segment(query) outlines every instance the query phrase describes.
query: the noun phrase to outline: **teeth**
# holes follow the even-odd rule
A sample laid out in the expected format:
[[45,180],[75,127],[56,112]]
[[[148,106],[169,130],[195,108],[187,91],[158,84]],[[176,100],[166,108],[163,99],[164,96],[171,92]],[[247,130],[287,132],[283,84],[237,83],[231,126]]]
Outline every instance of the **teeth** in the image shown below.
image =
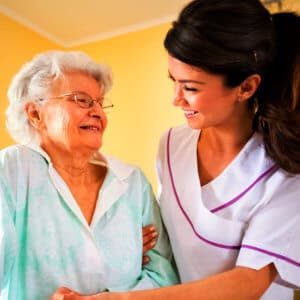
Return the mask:
[[185,111],[184,109],[184,113],[187,115],[193,115],[199,113],[196,111]]
[[98,131],[100,129],[98,127],[94,126],[81,126],[81,128],[86,129]]

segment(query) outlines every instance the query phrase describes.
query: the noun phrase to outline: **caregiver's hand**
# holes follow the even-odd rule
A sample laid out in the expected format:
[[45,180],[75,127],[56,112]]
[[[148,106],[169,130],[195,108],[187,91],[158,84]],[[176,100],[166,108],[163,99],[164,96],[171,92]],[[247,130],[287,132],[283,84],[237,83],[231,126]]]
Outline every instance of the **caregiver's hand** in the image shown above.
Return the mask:
[[80,295],[80,294],[65,287],[61,287],[60,289],[59,287],[49,300],[84,300],[95,299],[93,295],[89,296]]
[[148,225],[142,228],[144,229],[142,231],[143,235],[143,253],[142,264],[144,265],[150,262],[150,257],[146,255],[145,254],[150,250],[155,247],[157,240],[158,234],[155,227],[152,225]]
[[110,300],[111,298],[108,292],[98,293],[100,294],[88,295],[82,295],[65,287],[60,287],[62,288],[58,288],[51,298],[48,300]]

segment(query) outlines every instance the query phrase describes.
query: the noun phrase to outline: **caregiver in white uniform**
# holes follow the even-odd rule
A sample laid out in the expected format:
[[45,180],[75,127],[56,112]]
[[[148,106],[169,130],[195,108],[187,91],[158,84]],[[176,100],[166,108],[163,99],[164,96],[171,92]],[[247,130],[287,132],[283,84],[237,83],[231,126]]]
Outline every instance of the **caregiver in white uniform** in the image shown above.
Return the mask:
[[[182,282],[188,282],[229,271],[213,292],[218,299],[293,299],[293,288],[300,286],[300,165],[299,83],[300,55],[299,39],[295,42],[295,37],[300,35],[300,18],[290,14],[276,14],[272,16],[256,1],[194,1],[185,8],[165,39],[165,46],[169,55],[169,74],[175,85],[174,105],[182,109],[187,121],[187,125],[171,129],[162,137],[157,162],[160,185],[160,202],[163,218],[168,231]],[[285,27],[291,30],[291,39],[286,36]],[[294,95],[290,89],[294,83]],[[247,279],[255,275],[252,282]],[[252,291],[242,292],[251,287]],[[273,38],[278,39],[277,45]]]
[[152,299],[192,300],[201,299],[252,299],[292,300],[294,288],[300,287],[300,130],[299,118],[300,108],[299,100],[300,78],[300,18],[292,13],[277,14],[271,15],[258,0],[237,1],[233,0],[196,0],[186,6],[166,36],[165,45],[169,55],[169,73],[175,88],[174,104],[182,110],[187,120],[187,125],[171,129],[164,135],[160,143],[157,164],[160,186],[159,197],[163,219],[167,228],[181,280],[184,284],[164,288],[126,293],[105,293],[94,297],[67,296],[63,299]]

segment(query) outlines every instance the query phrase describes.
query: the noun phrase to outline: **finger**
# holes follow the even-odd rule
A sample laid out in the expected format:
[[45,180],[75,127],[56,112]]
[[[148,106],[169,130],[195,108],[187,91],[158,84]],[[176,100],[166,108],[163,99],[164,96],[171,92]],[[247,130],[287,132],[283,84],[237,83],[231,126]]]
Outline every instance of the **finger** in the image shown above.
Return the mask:
[[59,293],[60,294],[56,293],[52,295],[50,299],[49,297],[49,300],[64,300],[64,295]]
[[148,225],[142,228],[143,236],[146,235],[150,234],[154,232],[156,232],[156,228],[151,224],[149,225]]
[[148,234],[143,236],[143,243],[144,245],[149,243],[153,241],[154,242],[156,242],[158,234],[157,232],[152,232],[154,233]]
[[79,295],[78,293],[74,292],[71,291],[70,293],[66,293],[63,297],[64,297],[63,300],[83,300],[87,299],[86,300],[90,299],[90,296]]
[[51,300],[66,300],[65,295],[70,293],[72,291],[68,288],[64,287],[61,287],[57,289],[50,299]]
[[155,247],[156,243],[156,240],[155,240],[153,241],[152,241],[148,243],[143,245],[143,254],[144,254]]
[[149,263],[151,259],[150,258],[149,256],[145,255],[142,257],[142,265],[145,265]]

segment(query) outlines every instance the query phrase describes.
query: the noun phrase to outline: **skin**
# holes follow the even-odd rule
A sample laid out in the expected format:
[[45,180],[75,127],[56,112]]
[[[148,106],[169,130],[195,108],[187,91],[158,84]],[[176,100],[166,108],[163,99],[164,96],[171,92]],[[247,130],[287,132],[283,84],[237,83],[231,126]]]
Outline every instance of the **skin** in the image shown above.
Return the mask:
[[[260,75],[254,74],[245,79],[239,86],[231,88],[225,86],[223,76],[211,74],[197,68],[186,64],[169,55],[169,74],[174,83],[175,94],[173,104],[182,110],[190,127],[196,129],[202,129],[197,148],[199,176],[200,185],[204,185],[217,177],[236,156],[252,135],[252,114],[248,108],[248,101],[258,88],[261,80]],[[234,299],[248,300],[259,299],[277,275],[277,271],[272,263],[259,270],[238,266],[229,271],[213,275],[204,279],[174,286],[142,291],[119,293],[104,293],[96,295],[84,296],[75,293],[67,289],[58,290],[52,299],[103,300],[154,300],[158,299],[191,300],[202,299],[211,300]]]
[[[102,145],[102,137],[107,124],[107,119],[105,114],[99,104],[94,102],[93,106],[87,109],[79,107],[76,103],[65,98],[51,99],[42,103],[32,102],[28,103],[25,108],[29,121],[34,128],[40,133],[41,141],[40,145],[49,155],[55,168],[65,181],[70,189],[89,225],[92,219],[99,190],[103,182],[106,172],[106,167],[91,165],[89,161]],[[48,94],[44,95],[45,99],[76,91],[84,92],[95,98],[104,96],[99,87],[95,79],[88,75],[80,72],[71,72],[65,74],[64,78],[59,78],[51,83],[52,87]]]
[[240,151],[253,133],[252,128],[252,121],[253,115],[249,110],[247,101],[255,92],[261,80],[259,75],[255,74],[250,76],[240,85],[236,87],[226,87],[222,76],[208,73],[198,68],[186,64],[170,56],[168,57],[170,78],[174,81],[175,92],[173,104],[182,110],[187,120],[188,125],[192,128],[202,130],[198,143],[198,163],[199,177],[201,185],[205,185],[219,175]]
[[143,227],[142,231],[143,237],[143,254],[142,263],[143,265],[149,263],[150,261],[150,257],[144,254],[146,253],[150,250],[155,247],[158,235],[154,226],[153,225],[149,225],[144,227]]

